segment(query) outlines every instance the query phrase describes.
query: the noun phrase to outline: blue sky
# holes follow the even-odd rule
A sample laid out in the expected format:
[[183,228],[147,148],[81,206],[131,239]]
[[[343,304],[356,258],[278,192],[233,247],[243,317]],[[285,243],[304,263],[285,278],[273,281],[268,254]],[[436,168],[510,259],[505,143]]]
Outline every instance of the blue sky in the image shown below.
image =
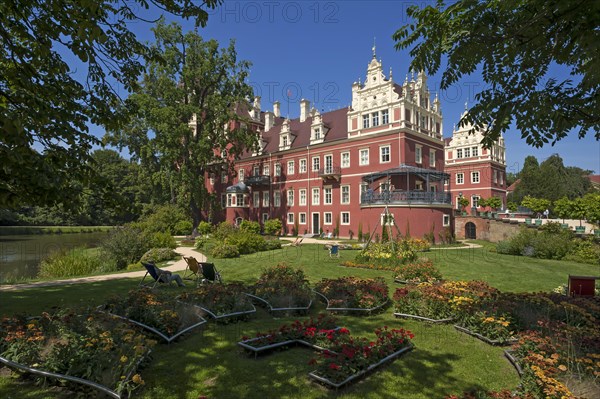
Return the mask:
[[[431,4],[424,1],[310,1],[228,1],[216,10],[211,10],[207,27],[198,31],[206,39],[217,39],[223,46],[234,38],[239,57],[252,62],[250,81],[257,95],[262,96],[262,109],[272,109],[272,101],[280,100],[282,114],[288,115],[286,94],[289,89],[292,93],[289,109],[289,117],[298,117],[300,97],[316,103],[317,108],[327,111],[347,106],[351,103],[351,84],[360,78],[364,82],[367,65],[372,56],[372,48],[375,40],[377,58],[382,61],[386,75],[392,67],[394,81],[403,82],[410,62],[409,50],[395,51],[392,35],[400,27],[409,21],[406,12],[407,6]],[[560,154],[567,166],[577,166],[600,173],[600,143],[591,136],[581,140],[571,136],[554,145],[538,149],[528,146],[521,137],[521,133],[515,129],[505,133],[507,172],[517,172],[522,168],[524,158],[529,155],[535,155],[540,162],[555,153]],[[483,84],[479,75],[465,77],[457,84],[445,91],[439,91],[440,74],[429,77],[429,90],[440,94],[444,119],[444,136],[450,136],[453,124],[457,123],[466,103]],[[152,40],[149,24],[139,23],[131,26],[141,40]],[[186,29],[194,29],[191,21],[179,21]]]

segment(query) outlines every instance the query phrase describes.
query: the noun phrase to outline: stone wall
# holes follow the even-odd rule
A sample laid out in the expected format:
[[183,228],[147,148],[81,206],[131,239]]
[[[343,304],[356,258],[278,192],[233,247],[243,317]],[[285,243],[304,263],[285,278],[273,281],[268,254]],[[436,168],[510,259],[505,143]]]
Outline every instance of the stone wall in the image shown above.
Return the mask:
[[500,220],[487,219],[479,217],[467,216],[459,216],[455,218],[455,234],[457,239],[461,240],[465,239],[466,225],[468,223],[474,223],[476,230],[476,238],[492,242],[496,242],[504,240],[518,233],[519,229],[519,224],[515,223],[506,223]]

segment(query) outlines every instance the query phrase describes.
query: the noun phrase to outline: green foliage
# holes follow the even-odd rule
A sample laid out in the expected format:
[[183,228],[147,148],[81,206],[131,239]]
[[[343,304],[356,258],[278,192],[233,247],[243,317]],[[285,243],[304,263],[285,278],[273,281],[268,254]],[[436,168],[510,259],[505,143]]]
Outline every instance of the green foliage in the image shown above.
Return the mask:
[[84,248],[77,248],[72,250],[62,250],[53,252],[41,262],[40,269],[38,275],[42,278],[59,278],[89,275],[100,272],[109,272],[115,270],[114,263],[104,261],[96,254],[91,254]]
[[282,223],[280,219],[270,219],[264,222],[264,230],[265,234],[270,235],[279,235],[281,231],[282,227]]
[[246,231],[238,231],[228,236],[225,240],[225,244],[237,247],[240,254],[249,254],[265,250],[266,248],[266,243],[264,238],[258,234]]
[[469,201],[468,198],[464,197],[459,197],[458,202],[458,203],[461,208],[461,210],[465,210],[465,208],[469,205]]
[[[185,212],[181,207],[171,204],[164,204],[166,205],[151,206],[147,207],[143,216],[136,222],[132,224],[134,227],[138,228],[146,233],[151,233],[158,232],[175,234],[176,226],[179,222],[189,222],[189,218],[187,217]],[[191,229],[189,229],[185,234],[191,233]]]
[[551,203],[550,201],[544,198],[536,198],[529,196],[525,196],[522,201],[521,205],[530,209],[535,212],[539,213],[544,211],[550,207]]
[[141,257],[140,262],[151,262],[156,263],[171,260],[177,258],[178,254],[171,248],[153,248],[149,250]]
[[[255,146],[257,141],[256,133],[247,127],[242,113],[235,112],[239,106],[244,106],[253,95],[252,89],[246,81],[248,76],[250,63],[246,61],[239,61],[233,41],[224,49],[214,40],[204,41],[195,29],[184,32],[177,23],[167,24],[161,18],[153,30],[156,39],[152,49],[163,62],[152,60],[148,62],[146,71],[140,83],[126,101],[122,111],[131,118],[122,129],[111,129],[105,138],[108,143],[127,147],[134,158],[139,160],[143,168],[154,172],[156,178],[161,179],[176,203],[186,207],[188,215],[196,226],[200,221],[202,209],[208,209],[213,205],[206,189],[204,177],[207,173],[220,171],[223,162],[232,161],[239,155]],[[220,156],[225,152],[229,155],[225,158]]]
[[211,252],[211,256],[215,258],[231,258],[238,257],[240,253],[237,246],[224,243],[219,243],[213,247]]
[[245,220],[244,219],[240,225],[240,230],[243,231],[251,233],[260,234],[261,228],[260,223],[255,221]]
[[[461,126],[471,123],[475,127],[486,127],[483,145],[490,146],[515,122],[528,144],[537,147],[556,142],[574,131],[581,138],[590,131],[600,140],[600,97],[595,95],[598,84],[599,53],[592,44],[597,41],[598,3],[581,8],[580,2],[532,0],[481,1],[461,0],[446,6],[443,1],[422,7],[410,6],[407,11],[409,23],[401,27],[393,36],[398,50],[411,47],[410,55],[413,59],[410,66],[414,70],[424,70],[433,76],[444,65],[440,89],[445,90],[458,82],[464,76],[481,70],[484,82],[483,89],[475,95],[475,103],[459,122]],[[580,79],[562,79],[549,68],[556,63]]]
[[210,223],[203,221],[201,222],[200,222],[198,226],[198,230],[199,234],[203,235],[207,235],[211,233],[213,229],[213,227]]
[[127,265],[138,261],[146,251],[150,248],[143,238],[140,230],[131,226],[126,226],[121,228],[117,228],[110,232],[109,236],[102,244],[102,250],[108,259],[115,263],[118,270],[124,269]]
[[193,227],[192,222],[187,220],[181,220],[176,223],[175,224],[173,228],[173,234],[176,235],[189,235],[192,233]]
[[594,242],[593,238],[589,237],[591,238],[586,238],[575,240],[575,244],[570,251],[564,258],[566,260],[597,265],[600,258],[600,245]]
[[225,240],[227,237],[233,234],[237,231],[235,227],[230,223],[226,221],[224,221],[217,225],[213,234],[214,239],[221,241]]
[[[91,148],[102,143],[88,130],[91,124],[104,126],[108,129],[118,129],[125,119],[123,113],[114,110],[121,102],[119,91],[114,86],[114,78],[126,92],[137,86],[138,78],[144,68],[145,60],[165,61],[155,56],[128,28],[132,25],[146,20],[135,13],[149,6],[147,2],[136,0],[129,4],[107,1],[50,2],[39,0],[8,0],[0,3],[0,34],[4,41],[0,53],[0,110],[0,125],[3,129],[0,138],[0,158],[3,166],[0,170],[0,207],[4,208],[26,203],[41,205],[57,203],[77,204],[82,202],[81,187],[101,182],[94,159],[90,156]],[[166,13],[187,19],[195,17],[197,25],[204,25],[209,17],[205,7],[215,8],[217,1],[213,0],[199,4],[185,0],[158,0],[153,3]],[[109,189],[103,193],[108,200],[113,194]],[[73,72],[83,70],[83,74]]]
[[359,242],[362,242],[363,240],[363,229],[362,220],[358,225],[358,229],[357,238]]
[[567,197],[564,197],[560,199],[555,201],[553,205],[554,206],[553,210],[556,215],[560,218],[564,219],[569,217],[570,213],[571,213],[572,203]]
[[264,250],[270,250],[281,249],[282,247],[281,241],[278,239],[269,239],[271,240],[266,240]]
[[194,244],[195,249],[200,250],[204,249],[205,245],[211,240],[203,236],[202,236],[195,238],[195,246]]
[[177,247],[177,243],[170,233],[166,232],[147,232],[147,231],[142,234],[143,240],[148,248],[171,248],[173,249]]

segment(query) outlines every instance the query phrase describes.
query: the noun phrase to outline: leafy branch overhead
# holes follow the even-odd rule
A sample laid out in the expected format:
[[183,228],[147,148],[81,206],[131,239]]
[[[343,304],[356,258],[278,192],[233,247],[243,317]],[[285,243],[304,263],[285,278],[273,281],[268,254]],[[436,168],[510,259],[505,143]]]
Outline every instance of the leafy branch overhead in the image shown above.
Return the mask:
[[90,123],[116,129],[123,121],[123,115],[115,112],[121,101],[114,84],[128,91],[136,87],[137,81],[147,59],[158,60],[146,45],[138,41],[134,33],[129,30],[129,22],[146,21],[143,16],[156,8],[176,16],[195,19],[197,25],[205,25],[208,17],[206,8],[214,8],[222,0],[207,0],[201,3],[190,0],[112,1],[102,0],[4,0],[0,4],[0,121],[0,207],[33,204],[73,203],[80,200],[81,186],[96,180],[94,162],[90,154],[92,147],[101,143],[89,131]]
[[105,138],[106,142],[123,147],[127,147],[133,158],[140,161],[143,168],[151,170],[170,187],[171,200],[189,209],[195,226],[199,223],[201,210],[207,210],[210,206],[204,183],[205,174],[210,172],[216,175],[228,171],[228,162],[256,145],[257,134],[248,128],[248,99],[252,97],[252,88],[246,83],[250,64],[246,61],[238,61],[233,41],[227,48],[220,48],[216,40],[205,41],[195,32],[184,33],[178,24],[167,25],[161,20],[154,29],[156,41],[151,50],[160,56],[161,62],[151,61],[139,85],[125,103],[124,111],[131,119],[121,128],[110,131]]
[[[415,22],[403,26],[393,35],[397,49],[411,48],[412,68],[434,74],[443,67],[441,89],[445,89],[458,82],[464,76],[480,71],[486,86],[475,97],[476,102],[460,122],[461,126],[471,123],[476,127],[487,127],[483,144],[489,146],[514,123],[528,144],[537,147],[556,142],[573,133],[580,138],[591,132],[600,140],[600,22],[600,2],[580,0],[462,0],[447,6],[441,1],[421,9],[415,6],[408,8],[408,14]],[[565,72],[571,76],[566,79],[559,78]]]

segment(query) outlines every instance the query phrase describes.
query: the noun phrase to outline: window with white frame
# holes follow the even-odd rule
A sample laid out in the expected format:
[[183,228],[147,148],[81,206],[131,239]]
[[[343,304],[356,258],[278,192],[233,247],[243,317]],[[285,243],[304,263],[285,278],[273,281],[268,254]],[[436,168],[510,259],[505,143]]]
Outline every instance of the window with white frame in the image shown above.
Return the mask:
[[320,189],[318,188],[313,188],[312,191],[312,205],[319,205],[320,203]]
[[306,213],[299,213],[299,224],[306,224]]
[[279,191],[275,191],[273,195],[274,205],[274,207],[280,207],[281,205],[281,192]]
[[244,198],[245,200],[245,195],[241,194],[237,194],[236,197],[236,206],[239,207],[243,207],[245,203]]
[[350,223],[350,212],[341,212],[341,224],[344,225],[349,225]]
[[256,191],[257,192],[253,192],[253,206],[257,208],[260,207],[260,192]]
[[294,190],[292,189],[288,189],[287,192],[287,206],[293,206],[294,204]]
[[287,213],[287,224],[294,224],[294,213],[290,212],[291,213]]
[[499,174],[499,183],[502,187],[503,183],[503,172],[499,171],[498,176]]
[[473,157],[477,157],[479,152],[477,146],[473,147],[472,148],[472,155]]
[[479,183],[480,181],[480,176],[479,171],[474,171],[476,172],[471,172],[471,183]]
[[295,172],[295,161],[291,160],[293,161],[288,161],[287,166],[287,174],[289,175],[293,175]]
[[469,158],[471,156],[470,153],[470,148],[464,148],[464,156],[465,158]]
[[260,166],[256,165],[254,166],[253,167],[253,176],[259,176],[260,174]]
[[382,124],[384,124],[384,125],[389,123],[389,114],[388,110],[383,110],[382,112],[381,110]]
[[350,186],[348,185],[344,185],[340,187],[341,191],[341,204],[349,204],[350,202]]
[[362,196],[367,192],[368,188],[368,184],[366,183],[361,183],[359,189],[359,201],[362,202]]
[[262,201],[263,207],[269,207],[270,203],[270,199],[269,192],[267,191],[265,191],[262,193],[263,197],[263,203]]
[[231,207],[233,204],[233,203],[235,196],[234,194],[227,194],[227,207]]
[[307,160],[305,159],[301,159],[299,162],[299,173],[306,173],[307,171]]
[[241,182],[243,182],[245,177],[245,173],[244,169],[239,169],[238,174],[238,180]]
[[380,149],[380,163],[388,163],[391,161],[390,152],[390,146],[388,145],[384,146],[381,146]]
[[271,175],[270,174],[270,166],[269,164],[265,164],[264,166],[263,164],[263,174],[267,176]]
[[325,212],[324,215],[324,224],[327,225],[331,225],[332,223],[332,213],[330,212]]
[[262,219],[263,225],[269,218],[269,217],[268,213],[263,213],[262,215]]
[[359,150],[359,165],[363,166],[369,164],[369,149],[363,149]]
[[456,152],[456,158],[463,158],[463,150],[461,149],[457,149]]
[[344,152],[342,153],[341,154],[341,166],[342,168],[346,168],[350,167],[350,152]]
[[415,145],[415,161],[417,164],[421,164],[422,162],[422,146],[420,145]]
[[317,156],[312,158],[312,171],[319,171],[320,165],[320,157]]
[[281,174],[281,165],[280,163],[276,163],[275,166],[274,176],[280,176]]
[[457,173],[456,176],[456,184],[464,184],[464,173]]
[[367,115],[363,115],[363,129],[369,128],[369,118],[370,118],[369,114],[365,114]]
[[432,149],[430,149],[429,158],[429,166],[433,168],[436,164],[436,150]]
[[471,198],[471,204],[473,208],[477,208],[479,206],[478,203],[480,199],[480,196],[476,195],[473,195]]
[[443,226],[446,227],[450,225],[450,216],[448,215],[443,215]]
[[299,205],[304,206],[307,204],[307,190],[305,189],[300,189],[299,192]]
[[424,190],[424,182],[421,180],[416,180],[415,183],[415,189],[418,190]]
[[498,183],[498,179],[497,174],[498,176],[497,170],[494,169],[493,172],[493,183],[496,184]]
[[376,112],[372,114],[372,126],[378,126],[379,124],[379,114],[380,113]]
[[318,127],[314,129],[314,140],[320,140],[321,138],[321,129]]
[[330,187],[325,187],[323,188],[324,202],[322,202],[326,205],[331,205],[332,203],[332,188]]

